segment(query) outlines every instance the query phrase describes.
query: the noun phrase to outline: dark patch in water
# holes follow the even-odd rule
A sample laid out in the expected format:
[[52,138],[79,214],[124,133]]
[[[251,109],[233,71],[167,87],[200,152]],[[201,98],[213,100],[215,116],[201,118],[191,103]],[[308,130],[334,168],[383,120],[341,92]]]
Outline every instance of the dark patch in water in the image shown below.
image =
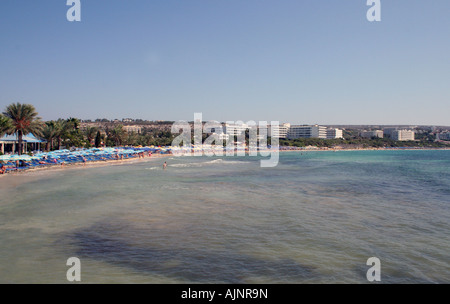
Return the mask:
[[301,265],[290,259],[281,259],[274,261],[267,261],[229,251],[220,253],[203,249],[164,248],[161,243],[156,247],[131,244],[124,239],[121,226],[103,224],[94,225],[88,229],[76,232],[69,236],[69,242],[78,248],[76,255],[81,259],[92,259],[131,269],[143,273],[151,273],[200,283],[221,282],[234,284],[245,283],[245,277],[257,276],[272,277],[274,281],[297,282],[317,276],[314,272],[312,267]]

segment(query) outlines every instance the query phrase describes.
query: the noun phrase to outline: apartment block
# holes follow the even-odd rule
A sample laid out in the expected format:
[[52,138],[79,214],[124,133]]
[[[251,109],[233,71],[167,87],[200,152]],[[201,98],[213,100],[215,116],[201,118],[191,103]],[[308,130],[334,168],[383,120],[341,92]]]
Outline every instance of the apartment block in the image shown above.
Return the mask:
[[415,132],[410,130],[396,130],[391,133],[391,139],[398,141],[410,141],[415,140]]

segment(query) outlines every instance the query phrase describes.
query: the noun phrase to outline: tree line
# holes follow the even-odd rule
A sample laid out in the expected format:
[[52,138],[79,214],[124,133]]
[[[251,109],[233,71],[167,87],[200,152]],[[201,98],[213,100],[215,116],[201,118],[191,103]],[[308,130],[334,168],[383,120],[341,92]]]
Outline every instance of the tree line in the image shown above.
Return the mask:
[[[5,111],[0,116],[0,136],[16,134],[18,139],[18,152],[21,153],[23,145],[23,135],[31,134],[46,141],[45,151],[58,150],[62,148],[83,147],[88,148],[106,146],[148,146],[152,145],[159,146],[170,145],[175,137],[170,131],[166,131],[156,128],[143,128],[141,133],[127,132],[121,124],[98,127],[92,127],[80,128],[81,120],[76,118],[61,119],[44,122],[39,116],[34,106],[30,104],[14,103],[6,107]],[[345,130],[343,139],[302,138],[291,140],[280,139],[280,145],[300,147],[312,146],[323,147],[347,146],[374,147],[378,148],[387,147],[448,147],[446,143],[436,142],[429,133],[420,134],[419,140],[402,142],[392,140],[388,138],[361,138],[355,130]],[[245,138],[248,145],[249,134],[247,130]],[[203,141],[207,136],[203,134]],[[267,142],[270,144],[270,137]]]
[[23,135],[32,134],[36,137],[46,141],[45,151],[58,150],[62,148],[83,147],[87,148],[105,146],[124,146],[128,145],[139,146],[137,145],[147,146],[151,145],[160,146],[170,145],[174,137],[170,131],[165,131],[154,129],[143,129],[142,133],[131,132],[127,132],[121,124],[110,126],[104,128],[92,127],[80,128],[81,119],[73,118],[53,120],[44,122],[40,117],[34,106],[30,104],[15,103],[6,107],[5,111],[0,116],[0,136],[9,135],[17,135],[18,141],[18,153],[20,154],[23,149]]

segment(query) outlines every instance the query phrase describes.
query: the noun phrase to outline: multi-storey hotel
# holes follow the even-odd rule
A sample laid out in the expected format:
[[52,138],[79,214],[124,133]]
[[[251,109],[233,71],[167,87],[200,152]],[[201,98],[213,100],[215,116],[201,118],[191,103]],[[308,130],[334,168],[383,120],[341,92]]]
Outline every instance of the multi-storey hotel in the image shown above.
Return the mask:
[[331,129],[327,129],[326,133],[327,135],[326,139],[336,139],[343,138],[343,131],[342,129],[332,128]]
[[295,126],[291,126],[288,132],[287,137],[288,139],[307,138],[319,138],[326,139],[327,137],[327,128],[323,126],[316,125],[312,126],[306,125],[293,125]]
[[410,130],[396,130],[391,133],[391,139],[398,141],[411,141],[415,140],[415,132]]
[[383,130],[384,136],[390,138],[393,132],[398,131],[398,128],[392,127],[387,127],[389,128],[384,128]]
[[436,138],[437,140],[450,141],[450,132],[444,132],[436,134]]
[[[336,139],[343,138],[343,129],[329,128],[317,125],[292,125],[289,123],[283,123],[279,125],[268,126],[267,131],[267,135],[270,137],[277,137],[281,139],[313,138],[330,139]],[[238,136],[243,134],[250,126],[246,124],[231,124],[225,123],[224,128],[219,130],[213,129],[209,130],[209,132],[219,134],[227,138],[231,136]],[[258,138],[262,135],[259,133]]]
[[230,136],[238,136],[245,132],[249,127],[247,124],[233,124],[225,123],[224,132],[224,133],[229,135]]
[[283,123],[283,124],[276,126],[269,126],[268,129],[268,136],[271,137],[277,137],[281,139],[287,139],[289,130],[291,125],[289,124],[291,123]]

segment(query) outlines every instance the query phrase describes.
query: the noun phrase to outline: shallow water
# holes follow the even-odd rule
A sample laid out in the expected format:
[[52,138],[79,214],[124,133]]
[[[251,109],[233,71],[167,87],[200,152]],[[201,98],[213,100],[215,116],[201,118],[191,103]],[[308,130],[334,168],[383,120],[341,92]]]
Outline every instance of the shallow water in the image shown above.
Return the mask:
[[[288,152],[280,154],[280,164],[274,168],[260,168],[258,157],[173,157],[98,168],[87,167],[4,176],[0,180],[0,283],[65,283],[68,257],[80,257],[82,282],[89,283],[366,283],[367,258],[374,256],[381,260],[383,283],[450,283],[450,206],[450,151],[357,151],[321,152]],[[168,170],[162,170],[163,161],[168,161]]]

